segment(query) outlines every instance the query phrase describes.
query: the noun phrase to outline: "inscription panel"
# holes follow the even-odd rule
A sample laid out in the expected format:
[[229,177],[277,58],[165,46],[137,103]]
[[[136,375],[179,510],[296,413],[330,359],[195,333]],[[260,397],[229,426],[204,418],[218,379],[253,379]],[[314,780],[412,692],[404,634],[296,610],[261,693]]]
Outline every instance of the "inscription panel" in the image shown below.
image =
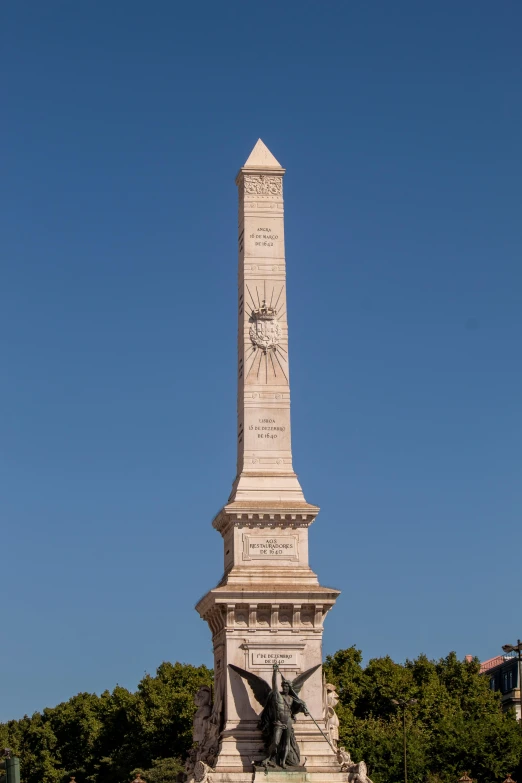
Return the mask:
[[[245,405],[244,418],[243,422],[244,430],[245,449],[258,452],[290,450],[290,421],[289,408],[263,407],[254,401],[254,404]],[[258,351],[263,360],[265,355]]]
[[252,667],[266,666],[272,667],[274,663],[280,666],[290,666],[293,668],[299,668],[298,655],[298,651],[296,650],[287,651],[265,650],[251,650],[251,659],[250,663]]
[[274,418],[270,416],[258,418],[255,424],[250,424],[248,427],[249,432],[254,432],[254,438],[264,440],[276,440],[286,431],[286,427]]
[[265,227],[261,226],[256,228],[256,230],[248,235],[250,240],[253,240],[254,247],[274,247],[274,241],[279,239],[278,233],[273,231],[272,226]]
[[258,257],[256,258],[284,259],[284,228],[282,216],[270,215],[264,218],[260,216],[250,216],[245,219],[244,228],[244,250],[245,258]]
[[244,544],[243,557],[244,560],[260,559],[265,560],[298,560],[298,555],[297,536],[275,536],[271,535],[265,536],[244,534],[243,539]]

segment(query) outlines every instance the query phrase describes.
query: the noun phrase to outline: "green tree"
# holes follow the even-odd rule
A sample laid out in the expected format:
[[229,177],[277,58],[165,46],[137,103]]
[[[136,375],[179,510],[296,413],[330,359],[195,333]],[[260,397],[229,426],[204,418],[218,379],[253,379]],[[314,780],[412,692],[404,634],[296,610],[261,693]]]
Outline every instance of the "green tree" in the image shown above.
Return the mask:
[[436,779],[441,783],[455,783],[465,769],[481,783],[495,783],[504,779],[507,772],[516,769],[522,755],[520,728],[512,715],[502,713],[499,694],[490,691],[487,679],[479,675],[479,660],[461,662],[453,652],[439,661],[430,661],[423,655],[402,665],[394,662],[388,657],[370,660],[363,669],[361,653],[353,647],[326,658],[325,669],[326,678],[337,685],[339,696],[340,740],[356,759],[364,758],[376,783],[400,783],[403,779],[402,744],[402,713],[392,702],[392,698],[414,698],[418,701],[407,709],[408,775],[411,783],[420,783]]
[[62,775],[59,758],[56,737],[46,716],[36,713],[33,717],[24,727],[18,752],[23,764],[24,778],[35,783],[59,783]]
[[[184,759],[192,744],[192,723],[195,710],[194,695],[202,685],[211,685],[213,681],[213,672],[205,666],[197,667],[187,664],[165,662],[159,666],[155,676],[147,675],[142,679],[135,694],[130,694],[123,689],[116,690],[105,702],[103,709],[103,719],[104,727],[99,736],[96,750],[99,763],[91,779],[96,783],[120,783],[128,778],[133,769],[148,770],[154,769],[154,762],[163,759]],[[161,771],[166,775],[166,767]]]
[[81,693],[52,709],[44,709],[43,717],[49,725],[56,740],[56,756],[63,774],[67,776],[74,775],[79,779],[88,780],[91,776],[96,757],[99,738],[104,726],[100,707],[100,697],[86,693]]
[[154,760],[150,769],[144,769],[138,768],[132,771],[132,777],[140,773],[147,783],[177,783],[178,775],[184,771],[184,762],[179,758],[163,758]]
[[0,738],[21,758],[21,774],[23,783],[66,783],[71,775],[75,775],[78,783],[123,783],[129,780],[133,769],[139,768],[152,777],[147,783],[162,779],[169,783],[179,771],[192,742],[192,721],[195,710],[194,695],[201,685],[212,685],[213,673],[208,667],[177,663],[162,663],[154,676],[146,675],[139,684],[135,694],[117,685],[112,693],[106,691],[99,696],[82,692],[61,704],[17,721],[0,724]]

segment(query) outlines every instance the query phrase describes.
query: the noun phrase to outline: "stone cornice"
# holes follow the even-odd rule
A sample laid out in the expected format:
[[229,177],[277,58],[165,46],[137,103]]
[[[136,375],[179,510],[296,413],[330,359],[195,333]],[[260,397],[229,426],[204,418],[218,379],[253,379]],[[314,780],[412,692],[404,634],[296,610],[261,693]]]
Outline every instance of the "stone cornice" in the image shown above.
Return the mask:
[[279,584],[281,585],[268,585],[236,586],[226,585],[214,588],[204,595],[198,602],[195,607],[201,617],[205,618],[207,614],[213,607],[244,603],[273,603],[310,604],[319,603],[326,608],[331,608],[340,594],[340,590],[328,587],[308,585]]
[[235,501],[227,505],[217,514],[212,523],[213,527],[223,535],[233,525],[252,527],[307,527],[312,524],[320,510],[317,506],[305,502],[277,501],[264,502],[260,501]]
[[282,168],[256,167],[242,167],[238,172],[235,180],[235,184],[239,186],[243,176],[247,175],[260,176],[278,176],[282,178],[284,175],[286,170]]

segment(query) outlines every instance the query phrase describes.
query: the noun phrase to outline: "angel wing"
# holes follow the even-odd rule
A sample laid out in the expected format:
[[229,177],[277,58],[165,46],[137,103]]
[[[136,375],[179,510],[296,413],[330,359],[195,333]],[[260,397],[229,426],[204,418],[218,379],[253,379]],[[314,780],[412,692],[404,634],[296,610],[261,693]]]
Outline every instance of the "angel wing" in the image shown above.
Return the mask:
[[271,687],[265,680],[251,672],[229,663],[229,667],[242,677],[247,680],[256,699],[262,707],[265,707],[269,695],[271,691]]
[[306,681],[316,670],[320,668],[322,664],[318,664],[302,673],[295,678],[290,684],[293,691],[294,691],[298,696],[303,685]]

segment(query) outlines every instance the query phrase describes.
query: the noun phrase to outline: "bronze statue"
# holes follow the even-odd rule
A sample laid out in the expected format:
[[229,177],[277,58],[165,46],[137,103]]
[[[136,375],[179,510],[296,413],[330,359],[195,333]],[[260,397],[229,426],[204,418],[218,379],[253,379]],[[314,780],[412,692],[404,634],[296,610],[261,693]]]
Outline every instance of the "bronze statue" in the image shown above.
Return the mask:
[[229,663],[230,668],[247,680],[256,699],[263,708],[260,718],[260,727],[263,733],[267,755],[262,764],[266,766],[280,766],[283,770],[287,766],[300,767],[300,754],[293,728],[296,714],[300,712],[309,715],[305,702],[298,697],[304,683],[316,670],[320,668],[321,664],[311,668],[299,675],[292,681],[286,680],[280,672],[282,683],[282,689],[280,693],[277,688],[277,678],[278,666],[274,663],[272,678],[272,688],[263,678]]

